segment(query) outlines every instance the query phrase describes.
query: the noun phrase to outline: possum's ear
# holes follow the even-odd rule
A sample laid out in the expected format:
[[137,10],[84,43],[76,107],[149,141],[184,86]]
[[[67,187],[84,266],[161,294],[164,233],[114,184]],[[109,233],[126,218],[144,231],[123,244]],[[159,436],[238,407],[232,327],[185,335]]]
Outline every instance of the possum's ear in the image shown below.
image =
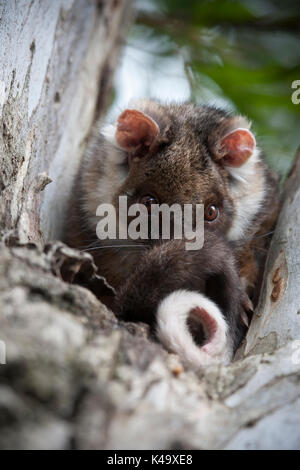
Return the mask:
[[246,163],[253,154],[256,146],[256,141],[254,136],[249,129],[250,125],[244,117],[236,117],[235,118],[231,118],[223,122],[220,126],[220,128],[211,135],[209,141],[214,158],[225,166],[236,168],[240,167]]
[[158,125],[152,118],[141,112],[133,109],[126,109],[119,117],[117,123],[117,127],[115,136],[118,146],[130,153],[136,153],[140,150],[145,149],[149,149],[154,144],[160,133]]

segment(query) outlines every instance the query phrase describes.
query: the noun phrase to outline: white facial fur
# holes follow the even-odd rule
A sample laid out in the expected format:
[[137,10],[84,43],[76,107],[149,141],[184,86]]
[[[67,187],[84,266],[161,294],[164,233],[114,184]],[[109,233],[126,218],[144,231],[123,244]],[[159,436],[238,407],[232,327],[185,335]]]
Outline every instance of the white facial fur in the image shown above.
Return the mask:
[[116,140],[115,136],[117,128],[115,124],[107,124],[102,127],[100,132],[103,135],[107,142],[111,143],[114,146],[118,148],[120,148]]
[[244,237],[248,228],[250,227],[254,217],[258,213],[265,196],[265,184],[263,171],[259,164],[260,157],[259,156],[260,152],[258,148],[255,148],[253,155],[247,160],[245,164],[238,168],[227,168],[234,180],[231,185],[231,191],[235,204],[235,214],[231,228],[228,234],[228,238],[233,241]]

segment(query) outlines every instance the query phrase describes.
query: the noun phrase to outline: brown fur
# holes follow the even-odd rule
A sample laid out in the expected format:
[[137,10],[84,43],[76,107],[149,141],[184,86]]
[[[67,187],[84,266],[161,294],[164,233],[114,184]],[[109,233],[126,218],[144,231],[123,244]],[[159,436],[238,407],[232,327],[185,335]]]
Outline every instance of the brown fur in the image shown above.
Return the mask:
[[236,266],[236,262],[232,248],[222,237],[213,233],[207,232],[203,248],[195,252],[185,250],[184,241],[178,240],[172,240],[157,245],[142,255],[140,260],[133,272],[118,292],[115,308],[121,318],[131,321],[137,321],[142,320],[155,327],[155,312],[160,301],[173,291],[183,289],[201,292],[207,294],[221,309],[230,326],[230,331],[233,341],[233,347],[236,348],[241,339],[244,329],[240,319],[246,299]]
[[[246,291],[252,295],[258,275],[258,267],[264,255],[268,240],[264,235],[273,229],[278,211],[278,189],[276,179],[260,156],[253,164],[253,172],[246,183],[235,181],[232,174],[222,161],[222,148],[220,144],[222,137],[238,127],[248,128],[249,124],[244,118],[228,116],[223,110],[205,106],[199,107],[189,104],[162,105],[154,101],[146,100],[137,102],[134,108],[150,117],[159,127],[159,135],[151,136],[151,146],[144,139],[135,151],[124,151],[104,138],[96,127],[76,180],[71,201],[71,216],[66,227],[66,241],[72,246],[82,249],[91,249],[100,274],[105,276],[110,284],[124,293],[124,285],[132,274],[132,283],[138,283],[144,265],[148,266],[157,250],[165,250],[161,242],[149,241],[150,249],[135,241],[140,247],[105,248],[97,238],[95,232],[98,219],[95,215],[97,206],[102,203],[117,203],[119,195],[128,195],[128,205],[136,202],[145,194],[155,195],[160,203],[167,203],[217,205],[221,214],[215,222],[205,224],[206,231],[217,243],[236,262],[241,280]],[[193,276],[186,278],[190,261],[195,258],[195,266],[203,254],[192,252],[188,254],[178,253],[170,242],[165,243],[174,257],[172,284],[180,287],[189,282],[190,288],[194,286]],[[249,219],[241,231],[241,235],[232,239],[230,234],[238,213],[238,204],[247,206],[247,200],[261,191],[263,195],[257,211],[249,214]],[[198,265],[198,272],[204,261],[213,270],[221,253],[211,247]],[[202,274],[197,272],[197,284]],[[153,286],[150,281],[149,288],[151,294]],[[149,266],[149,273],[154,272]],[[156,243],[159,248],[153,247]]]

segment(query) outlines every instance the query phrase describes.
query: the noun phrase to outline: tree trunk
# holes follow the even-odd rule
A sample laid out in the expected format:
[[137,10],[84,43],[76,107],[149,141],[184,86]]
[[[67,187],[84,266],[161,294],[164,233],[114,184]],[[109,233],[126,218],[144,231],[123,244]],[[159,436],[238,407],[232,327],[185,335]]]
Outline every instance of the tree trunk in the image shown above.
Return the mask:
[[[77,169],[88,133],[96,117],[102,116],[105,111],[110,94],[112,75],[130,10],[130,1],[92,0],[35,0],[30,2],[26,0],[10,1],[0,0],[0,110],[1,122],[0,145],[0,230],[17,234],[22,242],[32,241],[40,243],[45,239],[59,238],[74,173]],[[45,191],[41,192],[51,180]]]
[[59,242],[44,244],[44,239],[59,238],[72,178],[84,147],[84,142],[95,117],[103,114],[121,33],[127,21],[127,1],[64,1],[18,2],[15,8],[10,1],[0,3],[1,68],[0,93],[2,139],[0,145],[1,190],[0,205],[2,240],[0,244],[0,448],[51,449],[137,449],[280,448],[300,448],[300,378],[299,295],[299,184],[300,152],[284,189],[282,210],[269,253],[259,305],[237,360],[229,366],[212,367],[198,373],[185,370],[175,355],[168,354],[160,345],[151,341],[146,325],[121,323],[90,291],[109,288],[97,274],[91,256],[69,248]]

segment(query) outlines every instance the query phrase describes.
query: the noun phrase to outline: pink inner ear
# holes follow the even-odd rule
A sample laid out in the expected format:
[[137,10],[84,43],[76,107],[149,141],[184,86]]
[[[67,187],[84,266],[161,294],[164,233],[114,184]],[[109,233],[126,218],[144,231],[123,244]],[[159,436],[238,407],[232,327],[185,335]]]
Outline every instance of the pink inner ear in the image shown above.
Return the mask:
[[240,167],[250,158],[254,151],[256,144],[255,139],[253,135],[249,130],[245,129],[237,129],[232,132],[225,137],[222,141],[221,146],[221,150],[223,155],[222,162],[225,166],[236,167]]
[[143,145],[149,147],[153,142],[159,133],[159,127],[151,118],[136,110],[127,109],[119,116],[116,134],[116,139],[121,148],[130,152],[136,150]]

